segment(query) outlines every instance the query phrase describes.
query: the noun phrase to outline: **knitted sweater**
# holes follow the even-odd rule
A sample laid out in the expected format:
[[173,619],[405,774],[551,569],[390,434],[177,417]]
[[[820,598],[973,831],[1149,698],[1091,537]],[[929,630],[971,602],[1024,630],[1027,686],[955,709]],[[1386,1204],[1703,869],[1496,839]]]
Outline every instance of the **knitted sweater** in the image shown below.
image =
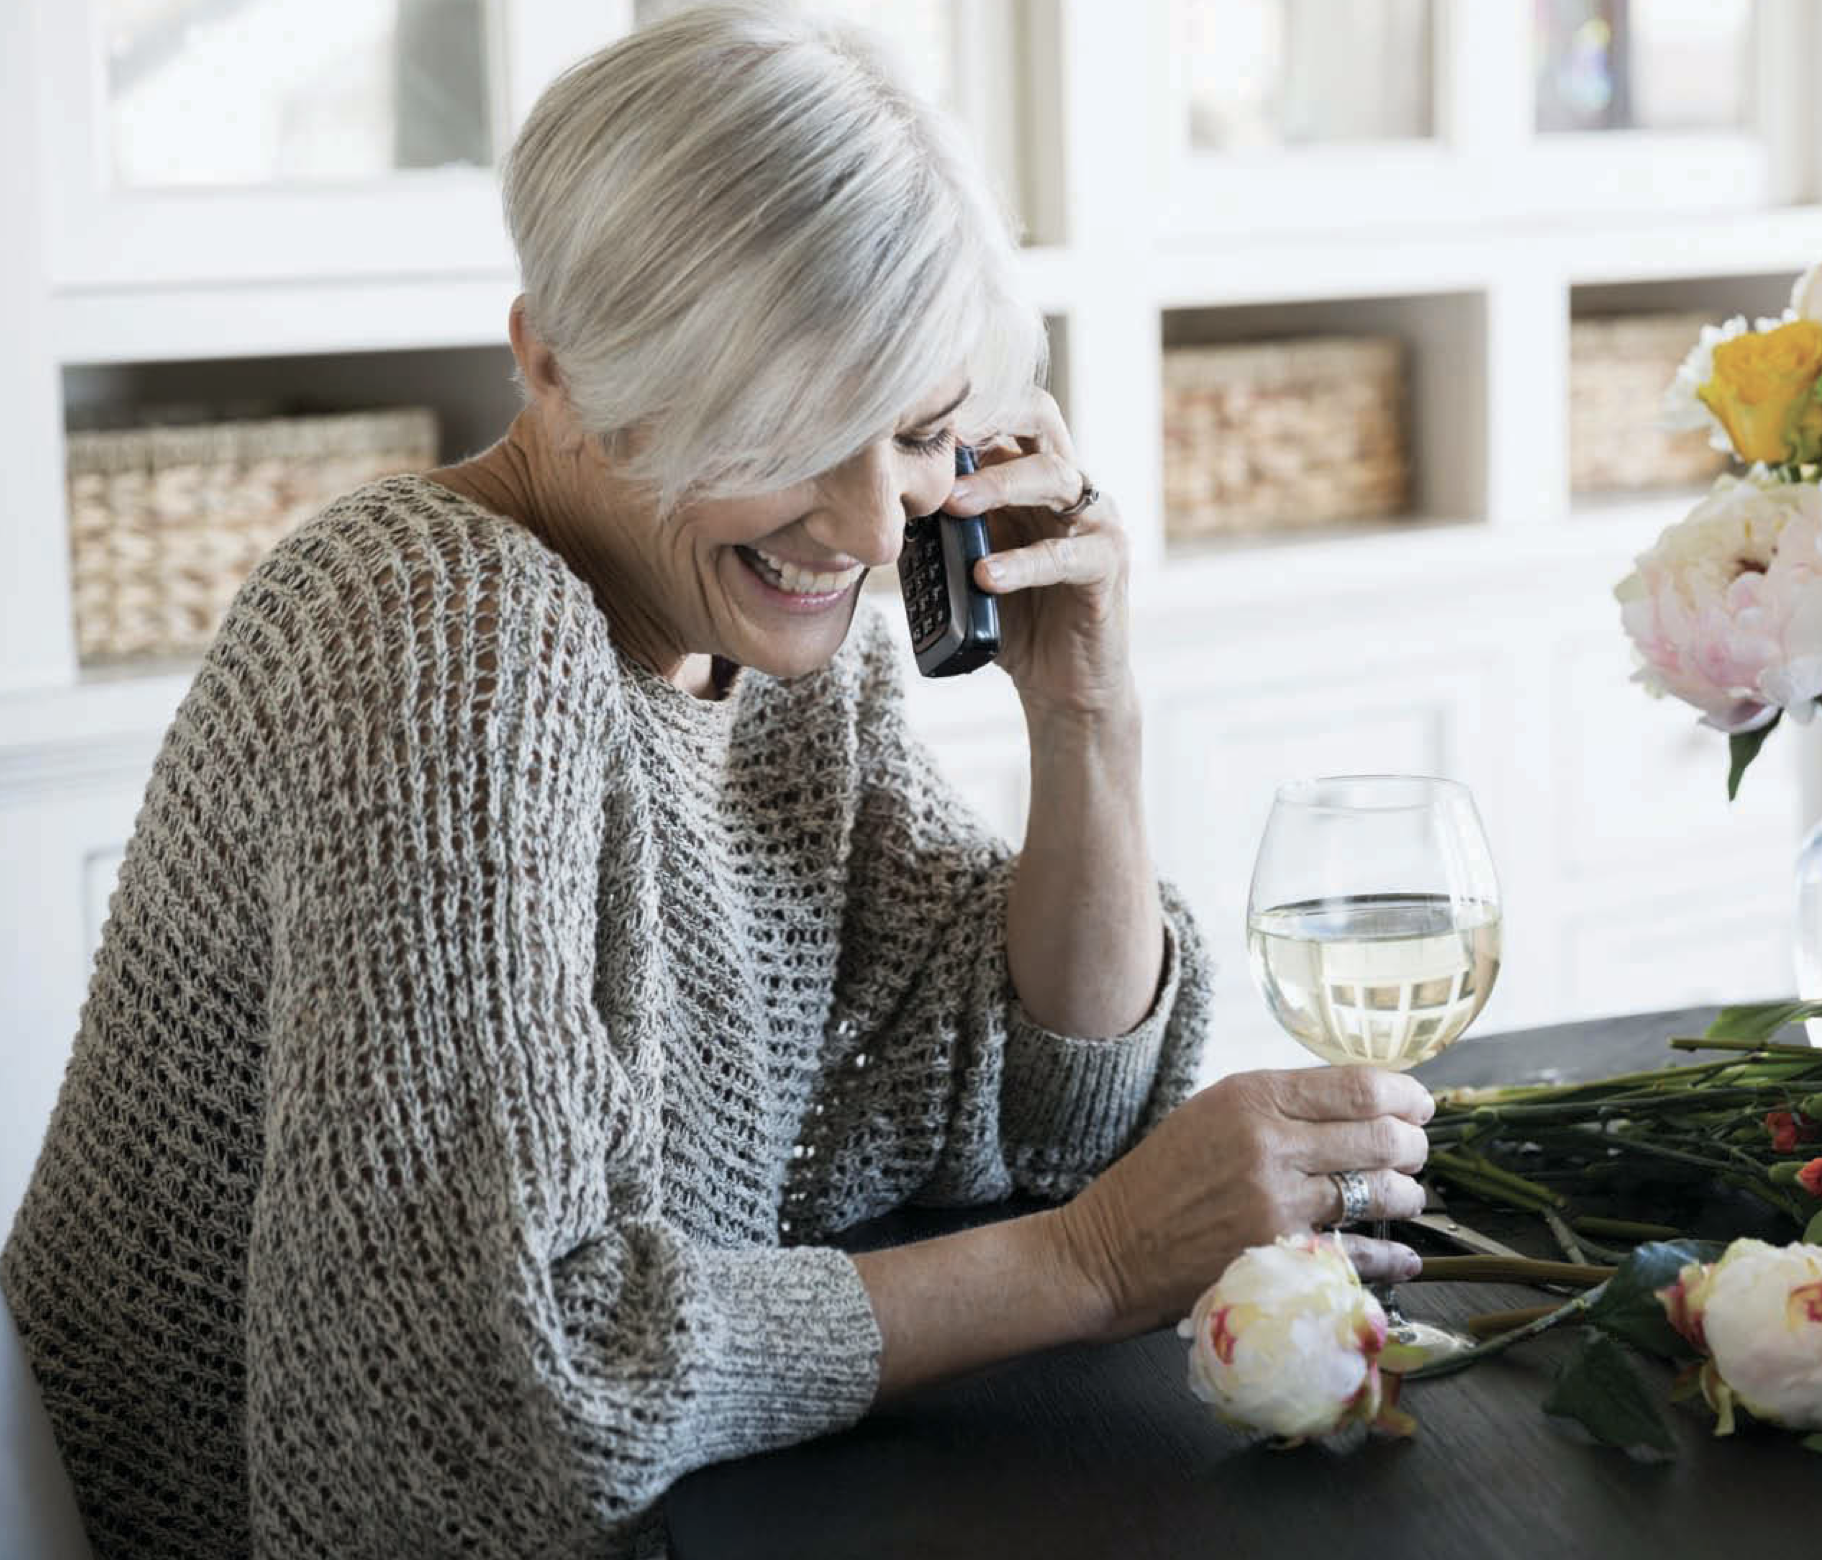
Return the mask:
[[874,1396],[880,1337],[857,1269],[825,1237],[909,1200],[956,1203],[1076,1189],[1187,1094],[1207,1017],[1204,956],[1182,907],[1167,891],[1168,961],[1155,1011],[1126,1038],[1066,1039],[1023,1017],[1009,985],[1003,932],[1010,857],[944,786],[902,719],[902,652],[868,607],[830,668],[787,682],[744,670],[723,700],[697,700],[617,653],[590,591],[527,531],[421,478],[393,478],[353,493],[277,548],[241,592],[165,739],[125,860],[57,1109],[0,1273],[100,1555],[609,1555],[650,1546],[662,1492],[686,1471],[851,1424]]

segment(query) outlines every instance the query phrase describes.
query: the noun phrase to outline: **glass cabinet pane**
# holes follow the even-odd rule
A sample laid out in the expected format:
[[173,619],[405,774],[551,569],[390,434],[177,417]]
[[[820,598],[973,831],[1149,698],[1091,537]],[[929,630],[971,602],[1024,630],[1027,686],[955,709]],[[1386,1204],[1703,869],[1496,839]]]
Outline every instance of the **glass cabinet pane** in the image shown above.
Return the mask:
[[1242,0],[1172,0],[1175,53],[1187,79],[1188,140],[1195,151],[1232,152],[1327,143],[1421,139],[1433,135],[1432,41],[1434,21],[1432,0]]
[[1535,0],[1535,76],[1536,128],[1542,132],[1643,129],[1661,131],[1726,130],[1746,125],[1752,100],[1754,9],[1752,0]]
[[487,0],[102,0],[107,129],[114,183],[125,188],[362,183],[405,169],[490,165],[495,149]]

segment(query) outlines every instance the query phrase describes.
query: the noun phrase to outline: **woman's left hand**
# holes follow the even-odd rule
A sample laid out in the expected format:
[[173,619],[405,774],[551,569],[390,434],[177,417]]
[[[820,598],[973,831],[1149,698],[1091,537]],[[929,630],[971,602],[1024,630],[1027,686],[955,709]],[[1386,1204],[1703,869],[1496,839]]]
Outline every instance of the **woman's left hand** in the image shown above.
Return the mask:
[[953,515],[986,515],[994,552],[975,566],[976,584],[1000,599],[1002,647],[997,661],[1013,680],[1028,711],[1097,717],[1129,710],[1135,698],[1128,651],[1129,546],[1116,509],[1105,495],[1072,517],[1058,513],[1076,503],[1089,481],[1076,462],[1072,440],[1053,397],[1036,389],[1025,413],[1004,439],[977,448],[980,470],[957,480],[944,510]]

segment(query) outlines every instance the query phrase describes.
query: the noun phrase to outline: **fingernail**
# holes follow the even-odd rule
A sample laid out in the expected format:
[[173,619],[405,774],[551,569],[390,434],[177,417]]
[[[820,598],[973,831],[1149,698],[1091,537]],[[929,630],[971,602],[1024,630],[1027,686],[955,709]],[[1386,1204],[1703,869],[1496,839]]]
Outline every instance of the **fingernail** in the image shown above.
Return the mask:
[[988,583],[997,585],[1004,583],[1006,575],[1005,567],[991,558],[983,560],[979,566]]
[[965,477],[955,479],[950,496],[952,502],[957,501],[972,501],[979,491],[978,486],[972,479]]
[[1422,1259],[1415,1251],[1405,1250],[1400,1263],[1400,1279],[1409,1280],[1418,1276],[1422,1270]]

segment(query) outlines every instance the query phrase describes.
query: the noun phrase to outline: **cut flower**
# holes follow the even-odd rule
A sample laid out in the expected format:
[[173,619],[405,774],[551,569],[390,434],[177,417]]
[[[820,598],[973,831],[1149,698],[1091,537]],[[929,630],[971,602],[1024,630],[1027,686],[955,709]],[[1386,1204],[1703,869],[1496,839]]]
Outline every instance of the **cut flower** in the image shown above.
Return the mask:
[[1822,1125],[1810,1119],[1801,1111],[1777,1109],[1766,1113],[1765,1125],[1771,1136],[1773,1150],[1779,1153],[1791,1153],[1802,1143],[1812,1142],[1822,1137]]
[[1783,712],[1806,723],[1822,690],[1822,491],[1812,484],[1784,483],[1761,471],[1742,478],[1720,477],[1709,495],[1687,518],[1668,527],[1615,590],[1625,628],[1642,662],[1634,678],[1655,695],[1671,694],[1702,710],[1706,723],[1728,733],[1756,730]]
[[1395,1352],[1387,1354],[1387,1318],[1377,1301],[1362,1285],[1339,1241],[1332,1236],[1298,1235],[1244,1251],[1199,1299],[1190,1317],[1178,1325],[1179,1336],[1189,1340],[1189,1386],[1226,1423],[1269,1433],[1292,1445],[1363,1421],[1400,1434],[1411,1434],[1415,1423],[1395,1408],[1397,1377],[1381,1370],[1404,1361]]
[[1717,1263],[1685,1265],[1674,1284],[1657,1293],[1673,1326],[1708,1357],[1699,1371],[1702,1393],[1717,1415],[1716,1435],[1733,1433],[1736,1403],[1763,1420],[1799,1430],[1822,1430],[1822,1247],[1795,1242],[1781,1249],[1755,1239],[1735,1239]]
[[1814,461],[1822,447],[1822,405],[1814,395],[1822,372],[1822,322],[1797,318],[1767,331],[1740,334],[1717,344],[1712,354],[1712,375],[1697,391],[1698,396],[1725,428],[1732,446],[1741,460],[1774,464]]

